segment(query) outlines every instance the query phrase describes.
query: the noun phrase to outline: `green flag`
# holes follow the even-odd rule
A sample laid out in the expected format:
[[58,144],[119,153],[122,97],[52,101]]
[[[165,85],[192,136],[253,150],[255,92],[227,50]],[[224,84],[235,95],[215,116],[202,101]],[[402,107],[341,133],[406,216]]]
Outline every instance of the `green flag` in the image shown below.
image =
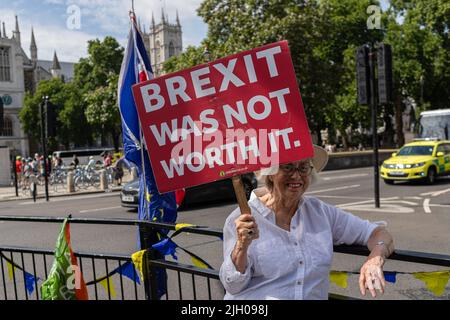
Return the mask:
[[47,280],[43,283],[41,289],[42,300],[88,300],[87,289],[84,280],[77,263],[77,259],[73,253],[70,241],[70,228],[67,219],[65,219],[56,243],[54,258],[55,258]]

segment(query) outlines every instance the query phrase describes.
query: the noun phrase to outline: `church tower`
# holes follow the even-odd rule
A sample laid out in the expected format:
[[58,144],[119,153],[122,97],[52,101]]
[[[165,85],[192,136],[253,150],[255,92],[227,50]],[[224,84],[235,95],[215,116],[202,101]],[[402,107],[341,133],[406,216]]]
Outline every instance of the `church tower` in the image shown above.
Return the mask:
[[161,20],[159,24],[155,24],[153,13],[149,33],[143,35],[146,48],[149,53],[153,71],[156,76],[162,75],[162,71],[163,63],[171,57],[182,53],[182,31],[180,22],[177,11],[176,18],[176,22],[173,24],[170,23],[168,17],[165,13],[163,8],[161,11]]
[[16,14],[15,19],[15,30],[13,32],[13,37],[20,46],[21,44],[21,39],[19,27],[18,17]]
[[61,78],[61,67],[59,61],[57,57],[56,50],[54,53],[53,62],[52,66],[50,70],[53,78]]
[[32,27],[31,35],[30,52],[31,59],[34,64],[36,64],[38,56],[37,53],[37,47],[34,32],[33,28]]

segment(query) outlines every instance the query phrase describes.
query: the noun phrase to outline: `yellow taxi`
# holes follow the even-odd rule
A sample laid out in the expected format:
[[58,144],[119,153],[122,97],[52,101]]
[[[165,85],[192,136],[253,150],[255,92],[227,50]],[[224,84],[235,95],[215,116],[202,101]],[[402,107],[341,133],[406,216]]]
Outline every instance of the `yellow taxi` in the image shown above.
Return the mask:
[[450,141],[424,139],[426,140],[418,140],[404,145],[397,153],[393,153],[391,157],[383,162],[380,170],[381,176],[385,183],[394,185],[394,181],[416,180],[420,179],[425,181],[429,184],[433,184],[438,176],[450,175]]

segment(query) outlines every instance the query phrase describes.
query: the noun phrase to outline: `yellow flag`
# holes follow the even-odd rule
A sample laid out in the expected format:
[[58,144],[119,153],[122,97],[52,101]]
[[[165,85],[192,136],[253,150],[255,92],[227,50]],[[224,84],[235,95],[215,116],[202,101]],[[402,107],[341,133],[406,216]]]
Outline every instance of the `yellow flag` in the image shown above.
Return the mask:
[[438,272],[423,272],[413,273],[413,276],[421,281],[425,282],[427,289],[434,293],[436,296],[440,296],[444,293],[447,283],[450,278],[450,271],[442,271]]
[[14,266],[10,263],[7,261],[6,262],[8,270],[9,278],[11,280],[13,280],[13,274],[15,270],[15,266]]
[[112,279],[109,277],[99,282],[104,288],[106,293],[108,293],[108,283],[109,285],[109,291],[112,298],[116,298],[116,293],[113,284]]
[[343,288],[347,288],[347,276],[348,278],[347,272],[343,272],[331,271],[330,274],[330,282],[332,282],[336,284],[338,286]]
[[143,276],[143,265],[142,261],[144,253],[146,252],[146,250],[142,250],[133,254],[132,254],[131,258],[134,265],[139,271],[141,280],[143,281],[144,277]]
[[208,266],[201,261],[196,258],[192,256],[191,257],[191,258],[195,266],[200,267],[198,268],[208,269]]
[[176,224],[175,229],[177,232],[180,229],[187,227],[192,227],[196,225],[190,224],[185,224],[179,223],[181,224]]

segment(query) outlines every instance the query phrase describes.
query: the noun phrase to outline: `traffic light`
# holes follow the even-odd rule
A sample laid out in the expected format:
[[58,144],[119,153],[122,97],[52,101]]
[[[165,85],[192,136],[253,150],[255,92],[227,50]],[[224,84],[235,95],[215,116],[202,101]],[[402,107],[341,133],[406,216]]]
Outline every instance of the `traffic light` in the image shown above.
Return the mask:
[[369,57],[369,51],[367,46],[362,46],[357,48],[356,55],[356,70],[358,94],[358,103],[361,105],[368,105],[370,102],[371,93],[370,90],[370,80]]
[[378,80],[379,104],[386,104],[392,101],[392,55],[391,46],[387,44],[381,43],[377,51],[378,73]]
[[46,117],[46,130],[47,138],[51,137],[55,137],[57,133],[57,109],[56,111],[57,106],[48,101],[46,105],[46,111],[45,109]]

